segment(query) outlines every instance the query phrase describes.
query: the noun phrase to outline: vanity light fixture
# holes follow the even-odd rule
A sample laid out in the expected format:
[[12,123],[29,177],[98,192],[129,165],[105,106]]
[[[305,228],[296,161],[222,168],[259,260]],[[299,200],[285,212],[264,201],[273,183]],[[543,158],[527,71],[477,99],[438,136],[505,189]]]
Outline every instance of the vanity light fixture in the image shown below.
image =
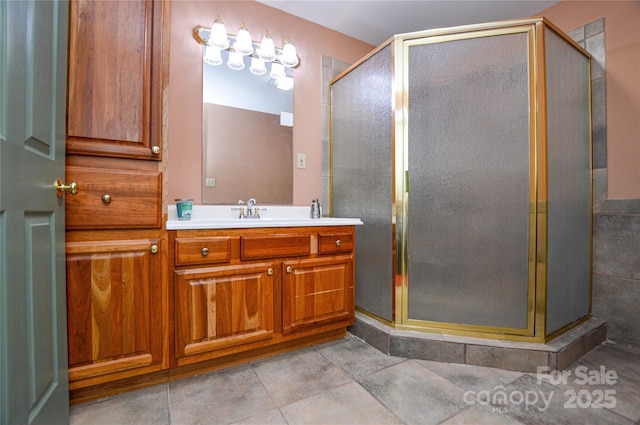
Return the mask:
[[229,48],[229,43],[228,36],[225,25],[218,15],[211,28],[207,44],[212,47],[223,50]]
[[230,69],[237,70],[241,70],[245,68],[244,60],[242,55],[239,53],[235,51],[230,51],[229,54],[227,65]]
[[286,77],[285,70],[283,65],[279,63],[273,63],[272,62],[271,67],[270,77],[276,80]]
[[234,51],[244,56],[251,55],[254,51],[251,36],[243,21],[243,23],[238,33],[234,45]]
[[276,58],[275,46],[272,38],[267,29],[265,31],[258,53],[259,58],[265,61],[270,62],[275,60]]
[[255,75],[262,75],[266,73],[266,69],[264,60],[259,58],[253,57],[251,60],[250,72]]
[[205,54],[203,60],[210,65],[217,66],[223,63],[221,55],[221,50],[207,45],[205,48]]
[[223,49],[229,51],[229,58],[227,64],[231,69],[238,70],[244,69],[244,56],[252,57],[250,70],[253,74],[260,75],[266,73],[265,61],[271,63],[270,77],[275,78],[281,78],[285,76],[284,67],[293,68],[299,64],[299,58],[295,47],[289,37],[285,37],[283,49],[276,48],[270,33],[266,29],[262,40],[259,44],[252,41],[249,31],[244,23],[242,25],[237,35],[229,35],[221,18],[217,16],[211,28],[200,26],[194,27],[194,37],[197,42],[205,46],[204,61],[215,66],[219,65],[223,62],[220,53]]

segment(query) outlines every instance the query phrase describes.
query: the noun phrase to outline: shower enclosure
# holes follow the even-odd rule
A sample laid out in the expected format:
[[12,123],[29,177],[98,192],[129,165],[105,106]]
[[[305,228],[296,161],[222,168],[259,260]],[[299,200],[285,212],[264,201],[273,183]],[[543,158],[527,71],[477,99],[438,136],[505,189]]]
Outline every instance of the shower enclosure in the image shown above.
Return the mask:
[[514,340],[547,341],[591,316],[591,156],[590,55],[543,17],[418,32],[396,35],[331,82],[331,209],[334,216],[360,216],[365,224],[357,229],[356,274],[356,304],[358,311],[399,328]]

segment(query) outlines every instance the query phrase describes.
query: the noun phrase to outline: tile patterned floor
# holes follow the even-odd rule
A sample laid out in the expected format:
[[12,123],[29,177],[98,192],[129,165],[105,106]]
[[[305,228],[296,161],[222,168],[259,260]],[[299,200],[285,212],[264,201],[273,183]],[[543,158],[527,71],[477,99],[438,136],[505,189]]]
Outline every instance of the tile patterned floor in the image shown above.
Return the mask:
[[72,407],[70,424],[113,425],[148,424],[159,425],[228,424],[292,425],[297,424],[378,424],[383,425],[474,424],[562,424],[591,425],[640,424],[640,350],[610,343],[600,345],[562,373],[531,374],[474,366],[389,357],[353,336],[348,335],[342,339],[264,360],[180,381],[152,387]]

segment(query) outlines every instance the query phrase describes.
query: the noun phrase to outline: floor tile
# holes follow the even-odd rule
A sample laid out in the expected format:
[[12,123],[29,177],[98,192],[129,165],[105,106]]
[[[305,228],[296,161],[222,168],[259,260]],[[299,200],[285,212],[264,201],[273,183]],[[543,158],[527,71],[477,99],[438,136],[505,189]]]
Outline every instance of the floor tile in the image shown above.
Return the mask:
[[428,361],[418,361],[418,363],[428,368],[456,385],[464,390],[478,392],[482,390],[490,390],[500,385],[504,386],[523,376],[523,373],[486,367],[461,364],[447,363]]
[[424,367],[414,360],[409,360],[366,376],[362,381],[362,385],[368,390],[390,410],[408,424],[417,424],[421,425],[436,424],[454,415],[468,406],[463,401],[463,390],[429,369]]
[[169,404],[172,424],[188,425],[203,424],[226,424],[245,419],[275,408],[271,399],[250,365],[246,365],[193,378],[169,383]]
[[491,395],[492,407],[513,418],[528,425],[631,425],[632,421],[609,410],[601,408],[585,407],[572,403],[571,397],[561,389],[527,374],[505,388],[505,399],[496,399],[496,391]]
[[360,380],[364,376],[395,364],[406,361],[405,358],[390,356],[385,354],[369,345],[365,342],[353,336],[348,336],[344,338],[318,346],[317,348],[333,362],[344,370],[356,380]]
[[288,425],[287,422],[282,415],[279,409],[276,408],[246,419],[236,422],[230,425]]
[[289,425],[304,424],[341,424],[346,425],[369,424],[402,425],[401,421],[376,400],[372,395],[355,382],[347,384],[315,395],[283,407],[281,409]]
[[253,364],[255,371],[277,406],[282,406],[316,394],[322,391],[342,385],[352,380],[349,375],[332,363],[315,348],[307,348]]
[[169,424],[168,391],[166,384],[125,393],[101,400],[72,407],[70,413],[70,425],[77,425],[89,424],[94,425],[113,425],[136,424],[162,425]]
[[466,409],[443,422],[439,425],[521,425],[522,423],[510,417],[500,413],[492,411],[479,405],[475,405]]
[[[640,351],[623,346],[608,344],[602,344],[561,373],[554,372],[550,375],[541,375],[541,380],[554,385],[562,394],[568,404],[577,408],[593,404],[599,404],[610,410],[634,421],[640,421]],[[581,396],[578,400],[577,395]]]
[[[609,343],[601,344],[567,369],[564,383],[559,375],[515,372],[478,366],[399,358],[383,354],[355,337],[349,337],[253,363],[201,376],[139,390],[75,406],[71,410],[71,425],[185,425],[196,424],[219,425],[285,425],[302,424],[335,425],[359,424],[448,425],[462,424],[521,425],[595,425],[640,424],[640,349]],[[616,371],[615,383],[585,382],[584,377],[603,372]],[[600,408],[587,403],[607,391],[614,391],[607,400],[616,404]]]

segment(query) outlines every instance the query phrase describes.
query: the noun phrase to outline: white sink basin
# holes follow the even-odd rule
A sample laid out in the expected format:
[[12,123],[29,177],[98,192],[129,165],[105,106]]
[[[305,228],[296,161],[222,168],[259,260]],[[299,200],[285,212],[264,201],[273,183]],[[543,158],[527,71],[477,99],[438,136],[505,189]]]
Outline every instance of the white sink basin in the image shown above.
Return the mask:
[[238,219],[239,212],[231,209],[238,207],[233,205],[204,205],[193,205],[191,220],[178,220],[175,205],[168,205],[168,219],[166,223],[168,230],[189,229],[214,229],[237,228],[284,227],[317,226],[332,226],[363,225],[362,221],[358,218],[329,218],[313,219],[309,218],[310,208],[295,206],[259,206],[261,219]]

